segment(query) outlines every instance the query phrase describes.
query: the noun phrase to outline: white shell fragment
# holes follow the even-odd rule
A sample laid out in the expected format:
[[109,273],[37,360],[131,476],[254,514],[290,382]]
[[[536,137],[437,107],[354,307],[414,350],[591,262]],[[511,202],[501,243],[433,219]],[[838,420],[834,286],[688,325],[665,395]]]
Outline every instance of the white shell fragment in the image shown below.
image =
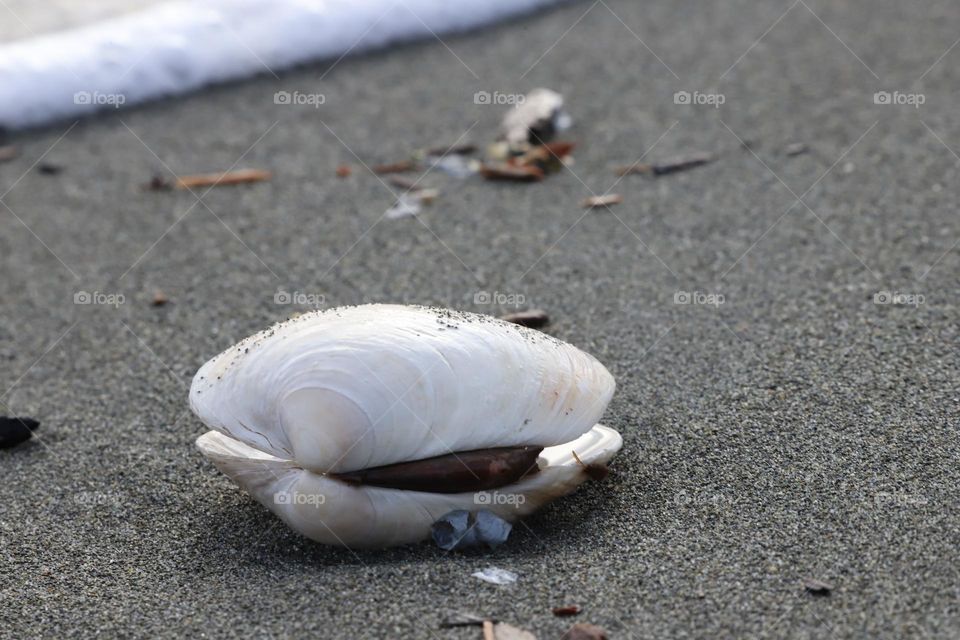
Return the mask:
[[506,570],[494,567],[489,567],[473,573],[472,576],[488,583],[499,585],[506,585],[516,583],[518,576],[516,573]]
[[520,103],[506,113],[501,123],[501,136],[512,148],[526,143],[539,144],[547,141],[557,132],[570,127],[571,121],[570,117],[563,109],[564,101],[561,94],[546,88],[538,88],[529,92]]
[[[573,489],[589,477],[582,465],[605,464],[623,444],[617,432],[597,424],[616,387],[610,373],[592,357],[570,345],[536,331],[480,315],[420,307],[367,305],[305,314],[250,337],[204,364],[195,377],[190,392],[190,409],[213,430],[198,438],[197,446],[224,473],[299,532],[319,542],[352,547],[378,547],[410,543],[429,538],[431,524],[453,510],[487,510],[510,523]],[[538,470],[509,485],[480,492],[436,493],[348,483],[331,475],[487,448],[516,446],[545,447],[536,460]]]

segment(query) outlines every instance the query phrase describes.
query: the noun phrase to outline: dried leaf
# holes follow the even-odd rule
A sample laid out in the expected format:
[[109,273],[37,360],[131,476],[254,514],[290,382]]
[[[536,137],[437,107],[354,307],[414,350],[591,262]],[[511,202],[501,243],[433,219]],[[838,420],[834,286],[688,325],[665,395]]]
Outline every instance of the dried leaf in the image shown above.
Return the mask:
[[169,297],[161,290],[156,290],[153,295],[151,305],[157,307],[166,305],[169,301]]
[[552,609],[553,614],[558,617],[567,617],[579,614],[582,610],[581,606],[574,604],[569,605],[559,606]]
[[606,207],[612,205],[620,204],[623,200],[622,196],[618,194],[607,194],[605,195],[595,196],[589,197],[583,200],[582,205],[585,208],[597,208]]
[[829,596],[834,588],[831,584],[812,578],[806,578],[803,582],[804,589],[810,594],[818,596]]
[[509,322],[523,326],[537,329],[546,326],[549,322],[549,318],[545,311],[538,309],[532,309],[508,314],[501,316],[500,319]]
[[563,635],[562,640],[607,640],[606,632],[602,627],[587,623],[576,623]]
[[558,141],[549,144],[539,145],[532,147],[521,155],[512,157],[506,162],[510,165],[517,166],[534,166],[546,173],[556,172],[571,161],[571,153],[576,144],[565,141]]
[[12,146],[0,146],[0,163],[9,161],[14,159],[19,156],[19,150],[17,147],[10,145]]
[[222,173],[191,175],[178,178],[174,184],[174,188],[182,190],[208,186],[223,186],[266,181],[272,179],[272,172],[254,169],[244,169]]
[[336,172],[336,176],[340,178],[345,178],[349,177],[352,173],[352,167],[346,164],[342,164],[337,167]]
[[544,172],[539,168],[535,166],[517,166],[506,164],[482,164],[480,170],[481,175],[489,180],[517,181],[522,182],[533,182],[542,180],[544,177]]

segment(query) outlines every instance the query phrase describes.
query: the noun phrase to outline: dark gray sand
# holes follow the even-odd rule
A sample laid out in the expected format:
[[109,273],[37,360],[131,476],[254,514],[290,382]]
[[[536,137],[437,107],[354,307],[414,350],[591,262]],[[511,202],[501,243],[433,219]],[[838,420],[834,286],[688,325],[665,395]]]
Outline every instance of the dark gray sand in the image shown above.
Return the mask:
[[[716,637],[955,637],[960,631],[957,301],[960,227],[957,165],[960,152],[958,10],[950,1],[765,2],[613,1],[575,4],[492,30],[258,79],[189,97],[17,136],[22,157],[1,165],[0,252],[3,262],[0,384],[5,411],[40,418],[39,440],[0,454],[0,637],[152,637],[479,638],[479,629],[438,630],[447,609],[489,614],[555,639],[569,624],[549,612],[557,604],[580,603],[580,619],[604,626],[613,638]],[[495,553],[446,554],[428,544],[371,553],[321,547],[294,534],[217,472],[192,446],[204,428],[187,410],[187,386],[200,363],[250,333],[308,307],[274,303],[277,291],[324,297],[325,306],[381,301],[423,303],[496,314],[513,308],[475,303],[478,291],[517,295],[552,314],[550,333],[598,356],[620,383],[605,420],[625,436],[611,476],[533,516]],[[419,219],[379,220],[393,196],[359,164],[399,160],[416,147],[492,138],[503,107],[473,104],[475,91],[513,93],[537,86],[563,91],[578,125],[566,136],[580,143],[572,170],[534,185],[496,184],[429,174],[422,181],[443,193]],[[720,154],[714,164],[666,177],[630,176],[611,188],[625,203],[584,215],[579,201],[614,185],[614,168],[651,150],[646,160],[702,150]],[[137,189],[164,166],[179,174],[225,169],[234,164],[274,170],[273,182],[192,194]],[[469,576],[486,565],[510,569],[521,576],[513,587],[490,586]],[[322,108],[274,105],[275,91],[324,92]],[[676,105],[676,91],[722,92],[724,105]],[[924,94],[923,106],[874,104],[875,91]],[[723,305],[674,303],[679,292],[719,294]],[[804,593],[806,577],[834,585],[827,598]],[[80,291],[117,301],[119,305],[72,303]],[[32,166],[41,158],[64,169],[47,176]],[[165,307],[150,306],[157,287],[173,300]],[[333,175],[340,162],[355,165],[347,180]],[[883,291],[903,294],[890,304],[874,303]],[[790,143],[806,143],[809,152],[789,157]]]

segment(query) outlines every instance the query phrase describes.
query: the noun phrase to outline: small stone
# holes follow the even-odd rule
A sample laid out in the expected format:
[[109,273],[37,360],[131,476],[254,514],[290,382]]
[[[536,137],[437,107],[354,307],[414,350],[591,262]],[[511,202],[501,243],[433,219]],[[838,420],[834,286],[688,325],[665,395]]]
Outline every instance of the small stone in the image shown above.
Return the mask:
[[12,417],[0,416],[0,449],[11,448],[29,440],[32,436],[32,432],[38,427],[40,423],[32,418],[22,417]]
[[818,596],[828,596],[833,590],[833,585],[813,578],[806,578],[803,582],[804,589],[810,594]]

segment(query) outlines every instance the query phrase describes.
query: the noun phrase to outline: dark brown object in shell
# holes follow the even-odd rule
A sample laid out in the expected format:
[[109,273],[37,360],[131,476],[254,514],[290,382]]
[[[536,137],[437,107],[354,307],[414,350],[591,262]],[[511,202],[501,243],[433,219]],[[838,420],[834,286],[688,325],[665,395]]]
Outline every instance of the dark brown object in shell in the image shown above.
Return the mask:
[[488,490],[512,484],[527,475],[538,472],[537,459],[543,447],[523,446],[484,449],[455,453],[414,461],[343,473],[330,473],[331,477],[350,484],[370,485],[403,490],[443,493],[458,493]]

